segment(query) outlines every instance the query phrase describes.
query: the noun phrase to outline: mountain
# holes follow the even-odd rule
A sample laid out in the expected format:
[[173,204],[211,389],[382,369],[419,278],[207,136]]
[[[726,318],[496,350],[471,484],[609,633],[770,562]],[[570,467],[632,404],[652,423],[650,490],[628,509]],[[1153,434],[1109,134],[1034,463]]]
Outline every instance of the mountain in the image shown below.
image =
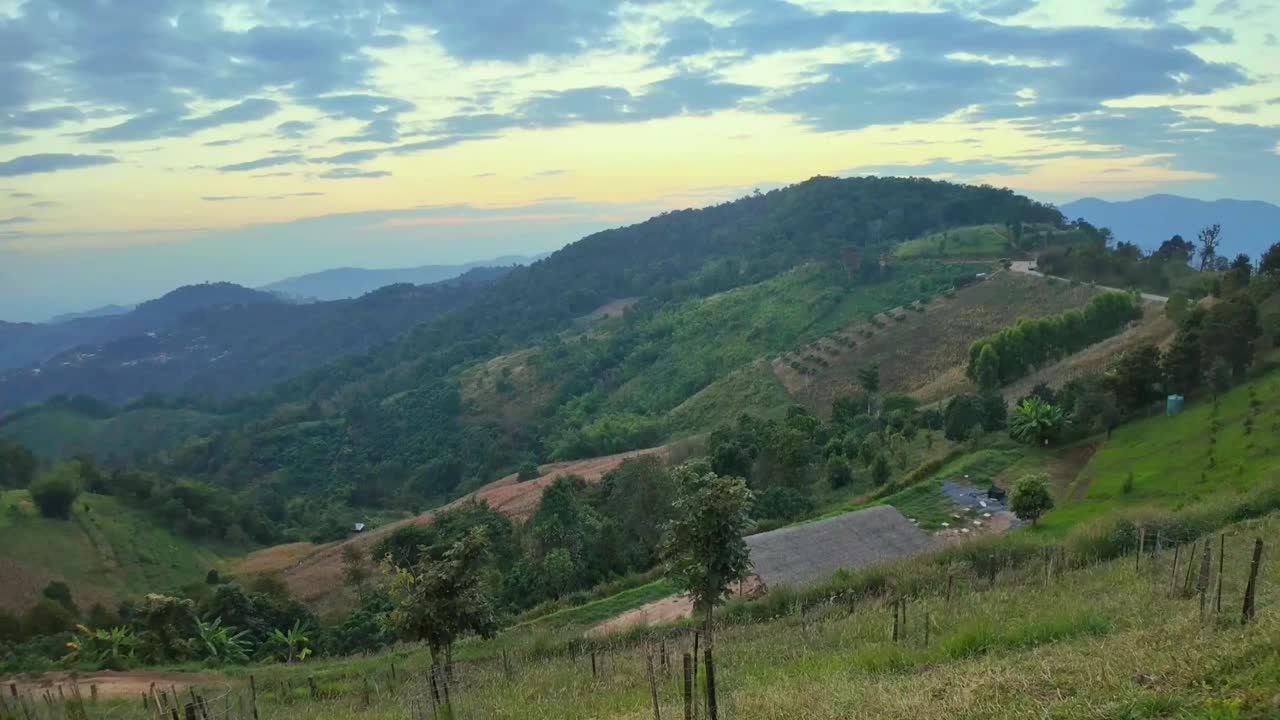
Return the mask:
[[1256,261],[1267,248],[1280,240],[1280,207],[1265,202],[1226,199],[1207,201],[1165,194],[1158,194],[1130,201],[1110,202],[1091,197],[1062,205],[1060,209],[1067,218],[1083,218],[1096,226],[1110,228],[1117,240],[1133,243],[1147,251],[1155,250],[1160,243],[1177,233],[1192,242],[1202,228],[1217,222],[1223,228],[1219,255],[1233,257],[1239,253],[1248,254]]
[[60,314],[51,318],[48,322],[53,324],[66,322],[79,319],[105,317],[119,315],[127,313],[134,309],[135,306],[127,306],[111,304],[86,311]]
[[80,346],[95,345],[126,337],[169,329],[188,313],[198,310],[249,304],[278,303],[282,301],[277,296],[230,283],[220,282],[180,287],[159,298],[141,303],[130,311],[122,314],[78,318],[56,323],[0,323],[0,369],[27,367],[44,362],[57,354]]
[[35,367],[0,371],[0,412],[58,395],[89,394],[104,402],[119,403],[150,394],[189,394],[225,398],[253,391],[318,366],[343,355],[363,352],[391,339],[416,324],[465,304],[485,287],[506,274],[509,268],[478,268],[450,281],[422,286],[403,284],[385,287],[356,299],[306,304],[287,303],[268,293],[224,284],[179,289],[158,300],[141,304],[131,313],[111,320],[114,335],[62,351]]
[[[971,267],[926,261],[897,268],[881,261],[897,243],[945,228],[987,223],[1063,223],[1059,211],[1006,190],[916,179],[878,178],[816,178],[801,184],[697,210],[670,211],[639,224],[592,234],[529,266],[518,267],[455,311],[441,314],[369,353],[342,358],[264,390],[235,422],[168,455],[170,472],[260,493],[263,503],[309,495],[321,503],[400,508],[448,497],[492,479],[518,463],[624,451],[666,439],[665,413],[722,377],[796,341],[922,298],[930,298],[975,275]],[[323,518],[320,504],[298,525]],[[477,382],[493,394],[477,397]]]
[[423,285],[438,282],[459,276],[473,269],[483,267],[498,267],[528,264],[546,256],[546,253],[534,256],[509,255],[489,260],[456,265],[431,265],[398,269],[336,268],[289,278],[263,286],[258,289],[293,299],[322,301],[354,298],[376,289],[395,284]]

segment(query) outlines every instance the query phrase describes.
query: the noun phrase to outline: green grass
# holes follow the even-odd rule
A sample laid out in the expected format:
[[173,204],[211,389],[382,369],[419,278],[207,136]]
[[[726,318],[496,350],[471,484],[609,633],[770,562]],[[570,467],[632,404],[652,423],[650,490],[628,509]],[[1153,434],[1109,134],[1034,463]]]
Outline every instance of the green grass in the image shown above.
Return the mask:
[[0,586],[0,608],[25,609],[38,597],[45,584],[52,580],[66,581],[82,608],[98,601],[110,607],[115,601],[149,592],[171,589],[193,582],[203,582],[208,569],[222,566],[236,549],[201,545],[155,525],[142,511],[128,507],[113,497],[85,494],[78,498],[70,520],[54,520],[40,517],[24,490],[0,492],[0,568],[5,576]]
[[931,257],[1000,257],[1013,252],[1007,226],[991,224],[956,228],[908,241],[900,244],[894,248],[894,255],[899,258],[912,259]]
[[676,437],[714,428],[748,409],[753,415],[779,420],[794,402],[773,373],[766,361],[757,361],[716,381],[674,408],[668,415],[667,427]]
[[615,595],[574,607],[564,609],[512,627],[512,632],[524,628],[551,628],[560,629],[571,627],[586,629],[617,616],[625,612],[673,595],[676,591],[669,581],[663,578],[641,586],[620,592]]
[[140,452],[149,452],[174,446],[186,437],[208,433],[224,421],[217,416],[186,409],[144,408],[124,412],[102,419],[93,418],[66,408],[45,408],[24,413],[13,421],[0,425],[0,435],[27,446],[43,458],[54,460],[66,458],[79,453],[87,453],[102,460],[114,457],[126,458]]
[[[1211,398],[1193,400],[1182,414],[1171,418],[1161,415],[1129,423],[1117,429],[1092,458],[1068,490],[1069,497],[1041,521],[1042,532],[1059,532],[1101,514],[1138,507],[1175,508],[1196,503],[1211,495],[1236,494],[1250,490],[1263,480],[1280,477],[1280,372],[1273,372],[1236,388],[1220,398],[1215,411]],[[1246,419],[1252,417],[1252,432],[1246,432]]]
[[[1245,550],[1252,538],[1280,536],[1280,516],[1228,527],[1228,561],[1224,587],[1224,615],[1201,619],[1196,600],[1169,596],[1166,579],[1173,554],[1167,551],[1136,571],[1131,557],[1048,574],[1042,562],[1000,573],[994,586],[960,566],[953,598],[946,603],[937,584],[911,593],[898,643],[892,640],[889,596],[783,607],[767,621],[721,625],[714,644],[720,716],[737,720],[832,720],[856,716],[890,720],[949,718],[1097,720],[1150,718],[1273,717],[1271,702],[1280,683],[1280,563],[1265,563],[1258,587],[1258,617],[1248,628],[1239,625],[1237,605],[1244,587]],[[467,657],[452,683],[460,717],[479,718],[639,720],[651,716],[655,693],[663,717],[682,717],[679,655],[692,649],[691,628],[676,628],[664,637],[675,671],[664,673],[658,656],[651,686],[645,643],[621,638],[588,646],[594,652],[544,654],[537,639],[464,642],[456,654]],[[245,674],[254,673],[264,716],[285,720],[380,719],[415,715],[415,702],[422,702],[424,717],[432,714],[424,681],[427,656],[421,649],[404,646],[378,656],[234,670],[227,678],[235,693],[247,692]],[[310,677],[337,697],[313,701],[300,691]],[[370,688],[371,705],[364,707],[361,686]],[[391,663],[396,665],[399,681],[390,682]],[[1239,714],[1215,714],[1235,706]]]

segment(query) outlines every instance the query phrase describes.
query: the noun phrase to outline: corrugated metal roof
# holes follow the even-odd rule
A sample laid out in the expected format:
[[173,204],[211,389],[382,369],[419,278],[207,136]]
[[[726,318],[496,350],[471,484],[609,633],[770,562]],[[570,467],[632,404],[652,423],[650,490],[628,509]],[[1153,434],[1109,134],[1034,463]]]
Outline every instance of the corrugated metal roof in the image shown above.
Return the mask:
[[932,538],[906,519],[896,508],[885,505],[874,507],[811,523],[784,528],[746,537],[755,573],[768,585],[788,584],[797,585],[827,578],[838,569],[854,570],[882,561],[919,553],[933,546]]

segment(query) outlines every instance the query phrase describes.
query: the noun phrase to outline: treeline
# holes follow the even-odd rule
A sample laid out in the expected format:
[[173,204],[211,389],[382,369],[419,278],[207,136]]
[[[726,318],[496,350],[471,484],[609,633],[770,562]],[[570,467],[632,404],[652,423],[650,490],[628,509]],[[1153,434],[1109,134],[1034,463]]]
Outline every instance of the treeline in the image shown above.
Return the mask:
[[966,375],[981,387],[991,389],[1023,377],[1035,368],[1069,355],[1113,335],[1128,323],[1142,317],[1141,301],[1135,293],[1108,292],[1094,298],[1082,309],[1073,309],[1058,315],[1042,318],[1024,318],[1013,325],[974,342],[970,348]]

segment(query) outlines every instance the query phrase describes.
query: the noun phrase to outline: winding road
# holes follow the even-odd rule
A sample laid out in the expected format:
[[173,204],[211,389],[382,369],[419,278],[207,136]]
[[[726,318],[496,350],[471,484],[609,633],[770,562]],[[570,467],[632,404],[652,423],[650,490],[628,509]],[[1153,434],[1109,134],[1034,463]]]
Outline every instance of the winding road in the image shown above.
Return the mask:
[[[1010,266],[1011,271],[1040,277],[1044,277],[1071,283],[1070,279],[1054,276],[1046,275],[1034,269],[1035,267],[1035,262],[1026,260],[1013,260]],[[1168,297],[1149,293],[1141,293],[1141,296],[1144,300],[1162,304],[1168,302]],[[1103,286],[1096,286],[1105,290],[1123,291],[1122,289]]]

